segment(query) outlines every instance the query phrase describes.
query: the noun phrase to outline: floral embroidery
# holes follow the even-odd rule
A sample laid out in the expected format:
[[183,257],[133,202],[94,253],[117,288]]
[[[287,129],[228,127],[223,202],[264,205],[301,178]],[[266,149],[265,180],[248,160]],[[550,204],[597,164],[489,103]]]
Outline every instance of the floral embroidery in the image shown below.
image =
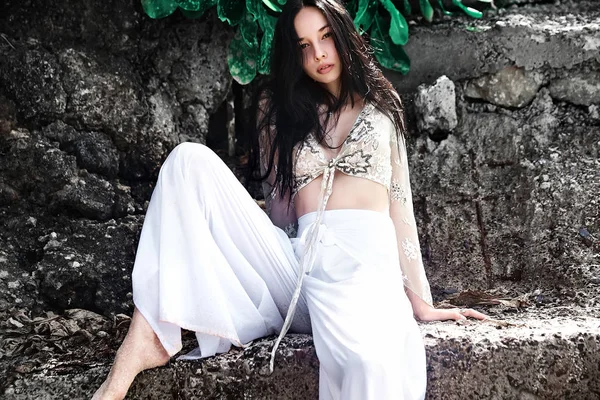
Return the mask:
[[418,257],[418,250],[416,246],[407,238],[405,238],[405,239],[402,243],[402,247],[404,251],[404,253],[407,259],[412,260],[416,260]]
[[394,201],[398,201],[402,203],[404,205],[406,205],[407,201],[407,194],[405,189],[403,185],[401,185],[399,181],[396,179],[394,179],[391,184],[390,192],[391,200]]
[[349,143],[362,141],[364,143],[368,143],[372,141],[376,135],[373,135],[374,130],[374,126],[368,119],[364,119],[359,116],[359,118],[351,131],[345,141],[345,143]]
[[368,154],[364,154],[363,150],[358,150],[358,151],[343,157],[338,160],[335,166],[343,172],[350,175],[367,174],[368,170],[371,166],[369,161],[373,155]]
[[305,186],[313,180],[319,177],[324,171],[332,166],[348,175],[362,177],[384,185],[390,192],[390,185],[394,164],[392,160],[392,149],[396,148],[390,144],[391,136],[396,136],[392,121],[384,114],[378,111],[373,103],[368,103],[359,114],[346,139],[341,146],[336,157],[332,158],[328,156],[328,153],[318,141],[313,133],[309,134],[306,140],[296,145],[294,156],[294,180],[292,197]]

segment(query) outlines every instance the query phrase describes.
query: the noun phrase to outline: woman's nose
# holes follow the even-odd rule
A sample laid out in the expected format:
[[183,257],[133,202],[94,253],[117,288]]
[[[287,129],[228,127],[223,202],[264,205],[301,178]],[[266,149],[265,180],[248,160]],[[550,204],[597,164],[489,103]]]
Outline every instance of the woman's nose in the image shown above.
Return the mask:
[[326,52],[324,50],[321,46],[317,45],[315,45],[314,48],[314,57],[316,61],[320,61],[322,59],[326,58],[327,56]]

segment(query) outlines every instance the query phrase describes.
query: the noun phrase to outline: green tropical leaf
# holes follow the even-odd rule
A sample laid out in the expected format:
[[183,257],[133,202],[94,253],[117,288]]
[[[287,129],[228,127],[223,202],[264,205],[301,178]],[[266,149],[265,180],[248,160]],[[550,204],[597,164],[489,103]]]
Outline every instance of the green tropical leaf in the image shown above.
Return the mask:
[[281,12],[282,11],[278,4],[276,3],[272,0],[262,0],[263,3],[269,8],[273,11],[277,12]]
[[150,18],[157,19],[166,17],[170,15],[177,9],[178,5],[175,0],[142,0],[142,6],[145,12]]
[[407,55],[404,51],[402,47],[394,43],[386,33],[389,29],[386,22],[377,12],[371,30],[371,44],[374,49],[376,58],[383,67],[406,74],[410,69],[410,61]]
[[366,31],[370,28],[373,22],[374,17],[377,10],[378,3],[376,1],[368,0],[358,0],[358,8],[354,20],[354,24],[357,28],[361,34]]
[[176,0],[178,7],[182,9],[182,10],[191,11],[199,11],[203,2],[202,0]]
[[245,10],[245,3],[241,1],[237,0],[218,0],[217,5],[217,13],[220,20],[224,22],[228,22],[232,26],[238,25],[240,21],[244,18]]
[[354,20],[357,14],[357,0],[347,0],[345,4],[345,7],[348,12],[353,20]]
[[449,16],[453,15],[453,13],[446,10],[443,4],[443,1],[441,0],[437,0],[438,5],[440,8],[443,14]]
[[257,37],[258,33],[258,26],[253,17],[248,11],[240,24],[240,32],[244,41],[245,41],[247,45],[258,49],[258,41]]
[[227,59],[229,70],[233,78],[239,83],[243,85],[250,83],[255,78],[257,70],[257,66],[258,46],[249,46],[239,30],[238,31],[232,40],[229,46]]
[[[410,4],[409,0],[404,0],[403,3],[403,14],[407,16],[411,14],[412,12],[411,4]],[[442,0],[437,0],[440,1]]]
[[403,45],[407,43],[408,39],[408,25],[405,19],[395,6],[391,0],[379,0],[382,5],[388,12],[390,14],[391,20],[389,31],[389,35],[394,43],[398,45]]
[[[201,17],[207,10],[217,4],[217,0],[200,0],[202,1],[194,0],[178,0],[179,6],[183,15],[188,18],[192,19],[196,19]],[[199,7],[195,10],[189,9],[194,6],[192,3],[198,3]],[[188,3],[190,4],[183,4]]]
[[482,12],[473,8],[465,6],[462,2],[461,0],[452,0],[452,4],[456,6],[462,10],[463,12],[473,18],[477,19],[482,18],[483,14]]
[[[141,0],[142,6],[146,14],[152,18],[161,18],[171,15],[178,7],[187,18],[200,18],[211,7],[216,6],[218,18],[232,26],[240,26],[228,49],[228,64],[233,77],[242,84],[250,82],[258,73],[265,74],[269,73],[272,42],[277,18],[274,13],[281,13],[281,8],[288,0]],[[408,42],[408,24],[403,16],[412,14],[411,0],[346,0],[344,4],[361,34],[369,31],[376,58],[383,67],[406,74],[410,68],[410,61],[402,46]],[[464,5],[461,0],[452,0],[453,5],[472,18],[480,18],[484,15],[478,10]],[[434,11],[430,0],[419,0],[420,10],[425,19],[431,22],[434,17]],[[436,5],[444,15],[454,15],[445,9],[442,0],[436,0]],[[493,0],[477,0],[481,3],[493,4]],[[467,26],[468,31],[478,31],[477,27]],[[382,8],[390,15],[380,13]]]
[[251,15],[254,21],[255,20],[256,20],[259,14],[260,10],[259,8],[262,7],[261,2],[261,0],[245,0],[246,4],[247,13]]
[[274,28],[277,21],[277,18],[271,16],[265,13],[259,21],[261,24],[261,29],[263,30],[263,34],[260,45],[260,51],[258,67],[258,72],[261,74],[268,74],[270,70],[270,64],[272,41],[273,43]]
[[434,12],[434,11],[429,1],[430,0],[421,0],[419,1],[421,12],[425,19],[429,22],[431,22],[433,18]]

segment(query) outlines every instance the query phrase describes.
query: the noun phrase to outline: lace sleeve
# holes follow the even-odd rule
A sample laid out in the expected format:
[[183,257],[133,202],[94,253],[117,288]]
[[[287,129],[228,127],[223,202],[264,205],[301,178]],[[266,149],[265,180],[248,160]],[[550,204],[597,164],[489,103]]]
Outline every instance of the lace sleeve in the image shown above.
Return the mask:
[[392,130],[390,143],[391,151],[392,175],[390,189],[390,215],[394,223],[398,244],[399,258],[405,286],[428,304],[432,306],[432,298],[429,285],[423,265],[413,208],[406,149],[404,139],[397,140],[396,135]]
[[[297,218],[293,202],[289,203],[289,194],[282,195],[275,187],[274,189],[276,174],[277,156],[275,154],[274,165],[267,179],[262,183],[262,187],[264,195],[267,214],[273,223],[280,228],[291,238],[296,237],[297,229]],[[260,158],[261,174],[264,175],[267,169],[270,153],[270,140],[263,134],[260,141]]]

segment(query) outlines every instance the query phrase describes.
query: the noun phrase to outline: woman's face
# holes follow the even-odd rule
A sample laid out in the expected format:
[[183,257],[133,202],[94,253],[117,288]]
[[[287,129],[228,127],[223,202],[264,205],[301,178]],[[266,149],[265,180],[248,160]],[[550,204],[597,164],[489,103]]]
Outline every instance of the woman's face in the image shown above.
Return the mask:
[[335,95],[338,94],[341,77],[342,67],[335,45],[333,37],[333,32],[325,16],[315,7],[308,6],[301,9],[294,19],[294,26],[297,34],[300,39],[298,43],[301,49],[303,57],[303,70],[310,78],[324,85],[328,91]]

